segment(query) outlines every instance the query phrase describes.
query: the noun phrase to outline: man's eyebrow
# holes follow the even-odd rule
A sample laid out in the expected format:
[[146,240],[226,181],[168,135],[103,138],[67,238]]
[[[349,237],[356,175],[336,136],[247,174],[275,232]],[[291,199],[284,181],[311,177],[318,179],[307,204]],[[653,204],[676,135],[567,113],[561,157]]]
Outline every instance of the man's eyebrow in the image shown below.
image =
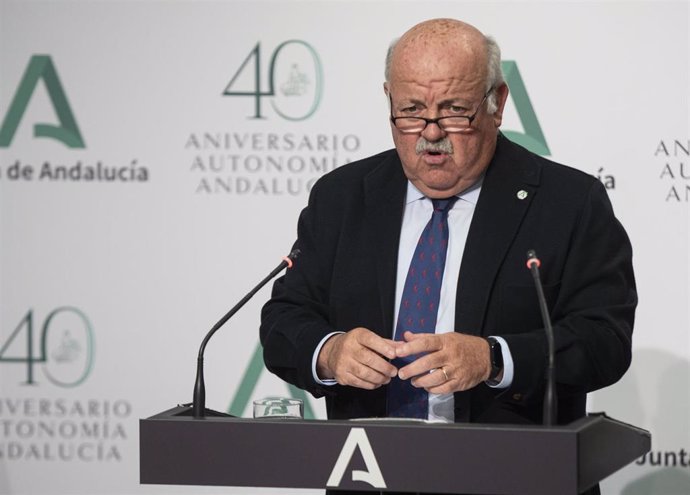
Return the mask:
[[425,106],[425,102],[417,98],[409,97],[407,98],[402,98],[399,102],[407,104],[411,103],[413,104]]
[[469,108],[469,100],[466,99],[461,97],[451,97],[442,100],[437,104],[442,105],[447,105],[452,104],[463,107],[464,108]]

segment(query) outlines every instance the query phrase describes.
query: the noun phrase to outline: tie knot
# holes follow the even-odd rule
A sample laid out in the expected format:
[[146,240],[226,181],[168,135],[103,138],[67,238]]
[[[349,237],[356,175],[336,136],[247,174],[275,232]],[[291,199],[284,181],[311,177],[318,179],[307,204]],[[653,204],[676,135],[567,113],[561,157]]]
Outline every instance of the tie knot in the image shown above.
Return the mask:
[[458,198],[457,196],[453,196],[449,198],[437,199],[432,199],[434,211],[437,211],[445,213],[451,208]]

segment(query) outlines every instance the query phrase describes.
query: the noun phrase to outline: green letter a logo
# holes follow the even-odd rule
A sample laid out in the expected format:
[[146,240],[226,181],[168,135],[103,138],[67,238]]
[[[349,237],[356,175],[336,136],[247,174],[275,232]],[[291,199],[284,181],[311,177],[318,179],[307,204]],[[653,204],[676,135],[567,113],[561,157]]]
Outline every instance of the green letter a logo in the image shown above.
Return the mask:
[[0,147],[8,147],[12,140],[23,115],[40,79],[43,79],[50,98],[59,120],[59,126],[43,123],[34,125],[34,136],[52,138],[60,141],[70,148],[85,148],[84,143],[50,56],[46,55],[34,55],[31,59],[16,92],[0,129]]
[[515,61],[502,61],[502,68],[506,82],[510,88],[510,92],[525,133],[513,131],[503,131],[504,135],[513,141],[540,155],[549,156],[550,152],[538,120],[532,106],[524,84]]

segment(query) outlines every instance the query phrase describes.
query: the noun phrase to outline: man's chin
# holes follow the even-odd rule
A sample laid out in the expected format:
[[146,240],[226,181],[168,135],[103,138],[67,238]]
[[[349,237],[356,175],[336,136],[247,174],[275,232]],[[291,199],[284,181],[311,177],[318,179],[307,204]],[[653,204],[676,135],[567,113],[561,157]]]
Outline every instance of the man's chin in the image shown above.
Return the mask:
[[458,193],[461,189],[457,181],[442,180],[444,181],[426,179],[428,180],[419,179],[414,183],[417,188],[421,192],[426,196],[433,199],[440,198],[445,198]]

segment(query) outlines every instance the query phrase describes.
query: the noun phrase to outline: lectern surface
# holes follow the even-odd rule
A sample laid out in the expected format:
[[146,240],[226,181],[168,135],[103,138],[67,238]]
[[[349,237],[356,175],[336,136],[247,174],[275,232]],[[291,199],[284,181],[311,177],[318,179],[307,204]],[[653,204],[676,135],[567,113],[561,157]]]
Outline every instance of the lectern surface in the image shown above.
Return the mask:
[[464,424],[448,424],[389,421],[260,420],[223,417],[191,418],[185,408],[176,408],[140,421],[140,471],[142,484],[206,485],[365,490],[484,494],[576,495],[644,454],[651,446],[650,433],[601,415],[591,415],[569,425],[552,428]]

